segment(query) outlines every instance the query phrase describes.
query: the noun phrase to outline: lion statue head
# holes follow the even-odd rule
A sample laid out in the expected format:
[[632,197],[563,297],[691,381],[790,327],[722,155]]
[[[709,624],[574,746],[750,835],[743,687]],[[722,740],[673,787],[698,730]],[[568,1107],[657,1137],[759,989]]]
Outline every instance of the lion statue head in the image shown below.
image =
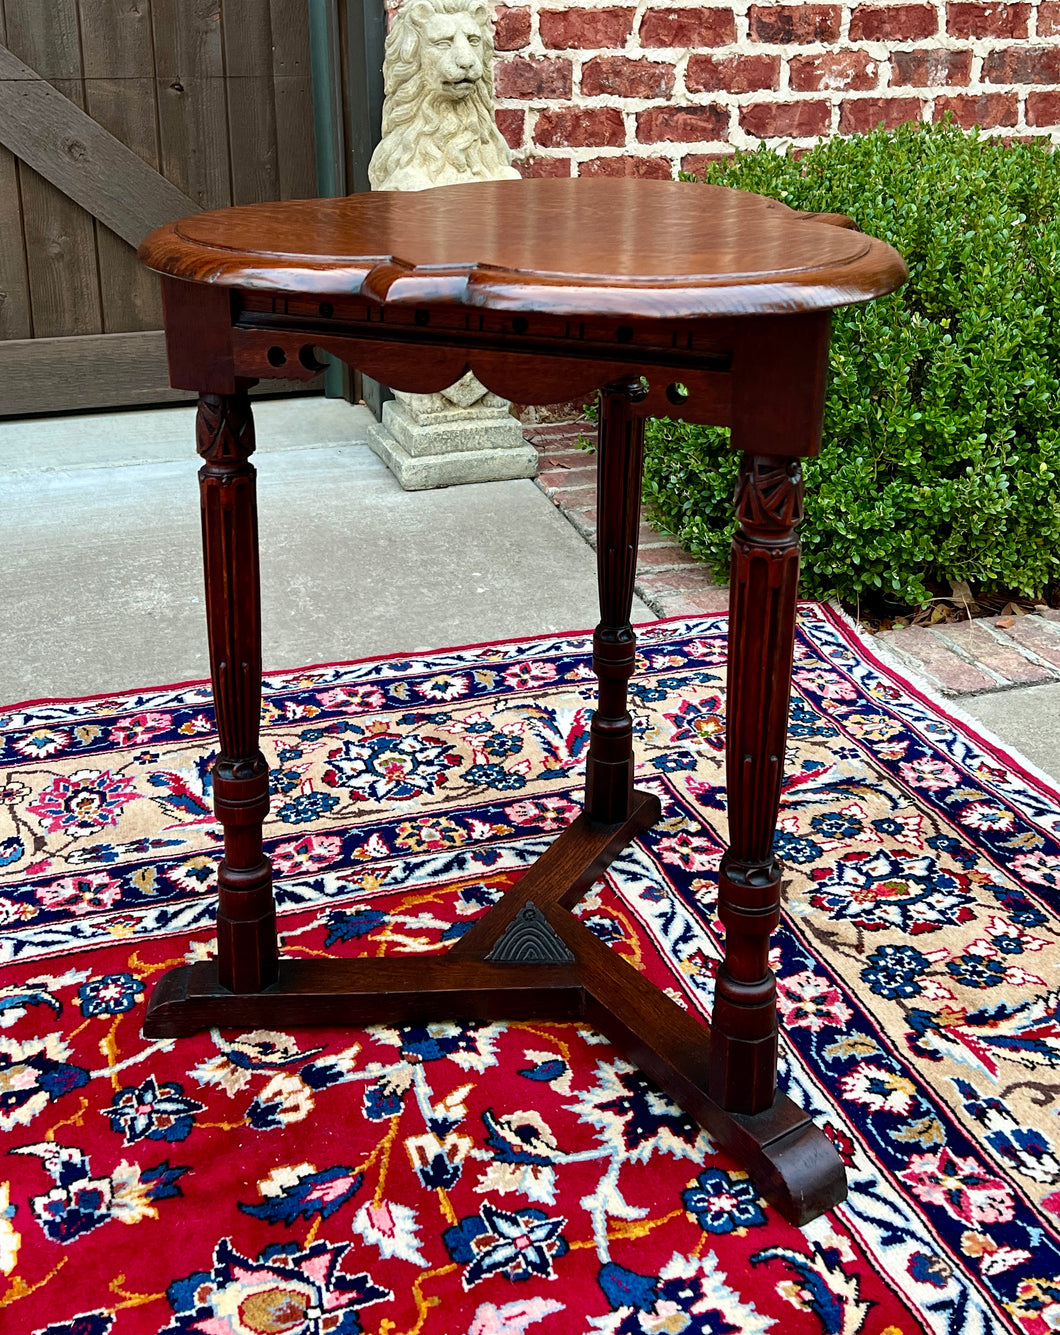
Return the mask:
[[382,138],[369,164],[369,177],[373,190],[413,190],[468,181],[518,177],[510,162],[510,152],[495,124],[492,67],[494,50],[488,10],[482,0],[407,0],[397,14],[386,41],[383,71],[385,96],[382,121]]

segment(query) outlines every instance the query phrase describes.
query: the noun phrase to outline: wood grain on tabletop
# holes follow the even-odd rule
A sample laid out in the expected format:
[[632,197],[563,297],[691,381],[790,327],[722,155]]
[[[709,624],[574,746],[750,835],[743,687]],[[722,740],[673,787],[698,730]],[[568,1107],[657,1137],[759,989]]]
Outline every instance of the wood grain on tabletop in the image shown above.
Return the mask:
[[272,291],[358,294],[382,305],[439,304],[654,318],[804,312],[864,301],[891,291],[904,282],[906,268],[893,248],[853,230],[797,214],[779,202],[724,188],[654,180],[581,178],[479,182],[419,192],[378,192],[339,199],[263,204],[196,215],[157,230],[139,251],[147,266],[181,279]]

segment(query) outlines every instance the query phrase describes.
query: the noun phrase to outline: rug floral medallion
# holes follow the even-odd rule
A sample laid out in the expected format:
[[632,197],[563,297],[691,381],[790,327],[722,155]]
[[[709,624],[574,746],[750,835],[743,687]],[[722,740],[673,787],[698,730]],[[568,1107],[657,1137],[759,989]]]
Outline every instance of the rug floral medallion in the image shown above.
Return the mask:
[[[208,688],[196,685],[0,710],[4,768],[0,802],[0,1329],[13,1335],[354,1335],[492,1335],[539,1330],[561,1335],[969,1335],[1060,1330],[1060,913],[1060,804],[1043,784],[881,666],[839,618],[812,604],[801,609],[785,790],[776,847],[785,867],[785,914],[773,950],[783,1021],[782,1087],[824,1127],[848,1164],[849,1200],[801,1231],[763,1204],[737,1165],[598,1035],[578,1024],[525,1023],[211,1032],[164,1042],[140,1037],[146,996],[167,967],[210,956],[219,831],[211,815],[209,769],[216,747]],[[571,635],[274,675],[266,679],[262,746],[273,769],[269,827],[284,953],[297,957],[444,952],[577,814],[594,686],[587,637]],[[716,918],[717,869],[726,834],[723,776],[725,617],[645,627],[632,691],[641,784],[662,798],[663,820],[624,853],[578,909],[585,924],[693,1013],[707,1017],[723,932]]]

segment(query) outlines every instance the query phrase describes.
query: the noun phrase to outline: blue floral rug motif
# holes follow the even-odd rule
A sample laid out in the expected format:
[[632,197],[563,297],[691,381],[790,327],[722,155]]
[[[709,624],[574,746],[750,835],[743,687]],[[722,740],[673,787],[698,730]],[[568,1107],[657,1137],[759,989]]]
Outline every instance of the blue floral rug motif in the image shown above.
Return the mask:
[[[800,610],[786,775],[776,847],[785,869],[784,916],[773,945],[783,1026],[782,1087],[823,1126],[848,1164],[849,1200],[802,1231],[782,1222],[710,1140],[601,1038],[581,1025],[511,1023],[208,1033],[158,1042],[139,1035],[146,996],[164,969],[213,952],[213,889],[219,846],[208,777],[216,746],[209,688],[191,685],[0,709],[0,1328],[28,1335],[264,1335],[485,1335],[540,1330],[565,1335],[898,1335],[1045,1334],[1060,1329],[1060,798],[1046,783],[885,667],[837,614],[809,604]],[[273,771],[268,847],[274,860],[283,952],[296,957],[442,951],[491,906],[578,811],[594,686],[588,637],[574,634],[276,674],[265,679],[262,745]],[[641,785],[660,794],[663,818],[618,859],[578,909],[586,925],[692,1012],[707,1018],[723,935],[717,914],[717,871],[726,836],[724,777],[726,617],[643,627],[632,695]]]

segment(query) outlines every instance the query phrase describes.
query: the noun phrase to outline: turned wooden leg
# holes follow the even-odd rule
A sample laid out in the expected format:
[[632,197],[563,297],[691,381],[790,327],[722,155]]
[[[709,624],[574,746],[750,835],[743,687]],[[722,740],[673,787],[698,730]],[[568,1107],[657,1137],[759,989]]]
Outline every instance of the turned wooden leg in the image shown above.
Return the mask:
[[632,720],[627,708],[627,684],[634,671],[637,640],[630,622],[637,557],[644,444],[644,419],[632,409],[647,394],[638,381],[612,383],[601,390],[599,404],[597,501],[597,562],[601,620],[593,637],[593,667],[598,679],[598,702],[592,718],[586,776],[585,813],[592,822],[614,824],[625,820],[632,808],[634,766]]
[[719,916],[726,928],[725,955],[716,975],[709,1092],[726,1110],[755,1114],[771,1106],[775,1095],[777,1050],[776,985],[767,961],[771,934],[780,919],[780,869],[772,852],[786,745],[799,564],[799,542],[795,527],[802,516],[801,468],[797,459],[744,454],[735,496],[739,523],[732,547],[727,712],[727,771],[729,846],[722,860],[719,881]]
[[213,769],[214,810],[224,829],[224,854],[218,872],[218,977],[222,986],[236,993],[258,992],[274,983],[277,976],[277,941],[270,861],[263,851],[262,823],[269,809],[268,767],[258,745],[261,698],[260,606],[255,471],[248,459],[256,446],[249,397],[244,393],[200,396],[197,419],[197,450],[205,462],[199,473],[209,651],[220,753]]

